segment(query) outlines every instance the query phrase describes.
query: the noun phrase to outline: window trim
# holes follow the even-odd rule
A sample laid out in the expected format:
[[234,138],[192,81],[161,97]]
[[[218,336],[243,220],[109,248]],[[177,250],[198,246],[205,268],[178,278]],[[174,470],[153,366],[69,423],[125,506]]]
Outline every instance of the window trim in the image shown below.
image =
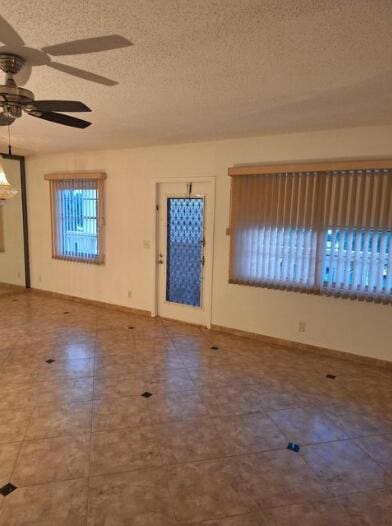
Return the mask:
[[319,162],[305,162],[281,164],[260,164],[238,165],[228,168],[228,176],[254,175],[299,172],[324,172],[337,171],[364,170],[369,169],[373,170],[378,169],[388,169],[392,170],[392,159],[376,160],[354,160]]
[[[104,215],[105,207],[105,196],[104,183],[107,177],[106,173],[101,171],[78,171],[76,172],[58,172],[44,175],[44,179],[50,182],[50,199],[51,221],[52,259],[73,262],[101,265],[105,262],[104,248],[105,234],[105,219]],[[57,223],[55,201],[55,196],[54,183],[60,181],[80,181],[83,180],[94,180],[97,184],[97,190],[99,194],[99,222],[97,230],[98,254],[97,258],[88,258],[58,254],[56,249],[57,243]]]

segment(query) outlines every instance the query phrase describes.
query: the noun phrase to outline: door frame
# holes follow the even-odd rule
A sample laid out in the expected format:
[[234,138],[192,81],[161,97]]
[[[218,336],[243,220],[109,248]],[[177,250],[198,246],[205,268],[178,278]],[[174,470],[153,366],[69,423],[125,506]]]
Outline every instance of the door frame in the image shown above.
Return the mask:
[[206,233],[210,241],[211,267],[210,275],[205,278],[205,306],[206,312],[207,328],[211,328],[212,310],[213,266],[214,268],[214,238],[215,216],[215,200],[216,176],[190,176],[188,177],[165,177],[152,179],[152,197],[153,229],[151,259],[153,282],[153,288],[151,316],[158,317],[158,296],[159,292],[158,287],[158,266],[157,262],[159,239],[159,216],[157,207],[159,203],[158,190],[160,184],[173,183],[210,183],[210,192],[207,199],[212,201],[206,205],[211,207],[211,232]]
[[19,162],[20,172],[21,193],[22,213],[23,234],[24,256],[25,284],[25,288],[31,288],[30,265],[29,240],[28,208],[27,203],[26,174],[25,157],[21,155],[17,155],[10,153],[0,153],[1,157],[5,159],[15,160]]

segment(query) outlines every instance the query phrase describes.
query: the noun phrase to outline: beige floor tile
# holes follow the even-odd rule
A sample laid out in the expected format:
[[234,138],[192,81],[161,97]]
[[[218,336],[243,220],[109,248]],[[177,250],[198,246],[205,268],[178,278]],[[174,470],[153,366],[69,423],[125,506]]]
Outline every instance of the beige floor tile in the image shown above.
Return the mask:
[[260,413],[253,413],[236,416],[214,417],[213,420],[219,432],[227,454],[239,454],[277,449],[282,449],[287,447],[288,441],[284,434],[278,428],[275,424],[267,415]]
[[370,491],[392,483],[391,477],[358,446],[351,440],[341,441],[302,447],[300,452],[308,464],[327,488],[332,495],[341,495],[357,491]]
[[3,365],[11,351],[10,349],[2,349],[0,346],[0,369],[2,365]]
[[[0,397],[0,414],[9,412],[18,411],[24,412],[27,414],[31,414],[36,405],[36,394],[37,390],[35,385],[20,385],[13,388],[0,387],[1,396]],[[0,427],[1,429],[1,422]]]
[[267,526],[359,526],[341,506],[338,506],[336,502],[329,501],[324,503],[297,505],[276,508],[271,510],[262,512],[261,516]]
[[290,442],[294,442],[302,445],[341,440],[349,437],[333,423],[327,416],[317,409],[311,409],[295,408],[293,409],[269,412],[269,415],[281,431],[285,433]]
[[197,522],[250,512],[257,510],[257,505],[245,489],[237,486],[237,463],[228,459],[228,460],[187,463],[174,467],[168,468],[169,488],[171,500],[177,520],[181,522]]
[[388,473],[392,474],[392,435],[384,435],[382,436],[371,436],[365,437],[355,440],[355,443],[362,449],[375,461],[383,467]]
[[294,504],[302,504],[308,502],[316,502],[325,499],[326,493],[325,488],[299,454],[287,450],[271,451],[237,458],[237,478],[239,486],[263,509]]
[[64,360],[66,361],[78,359],[89,359],[94,358],[95,354],[95,337],[92,341],[88,341],[80,343],[69,343],[66,339],[63,345],[56,345],[55,352],[55,356],[56,360]]
[[91,430],[92,406],[92,402],[75,402],[67,404],[49,404],[37,406],[31,418],[31,422],[26,433],[26,439],[48,438],[53,437],[72,434],[80,432],[86,432]]
[[27,407],[22,408],[24,409],[18,408],[14,410],[0,411],[0,444],[5,443],[21,441],[24,437],[31,418],[31,409]]
[[366,526],[392,526],[392,489],[388,488],[383,490],[379,490],[367,493],[355,493],[338,498],[337,501],[346,511],[352,519],[355,525]]
[[75,435],[30,441],[25,441],[22,445],[16,466],[13,475],[13,483],[19,487],[78,478],[83,478],[88,476],[89,455],[89,444],[90,438],[89,434]]
[[253,386],[234,383],[230,385],[224,385],[219,388],[215,387],[203,388],[198,387],[198,391],[201,399],[208,409],[211,414],[216,416],[225,415],[231,415],[242,414],[261,411],[262,407],[262,393],[257,387]]
[[48,359],[55,359],[55,362],[48,364],[45,362],[34,372],[33,376],[34,380],[56,379],[65,378],[74,378],[91,377],[94,373],[94,358],[70,360],[57,360],[49,355]]
[[175,464],[222,457],[227,455],[225,445],[220,432],[215,424],[207,419],[201,421],[197,419],[193,421],[176,422],[154,427],[154,431],[156,439],[162,459],[167,464]]
[[129,358],[121,354],[118,353],[114,354],[97,355],[95,362],[95,376],[115,376],[139,374],[147,369],[147,368],[139,358],[135,357]]
[[253,513],[249,514],[243,515],[238,515],[234,517],[229,517],[207,521],[203,521],[202,526],[272,526],[272,524],[262,517],[261,513]]
[[149,424],[151,423],[151,419],[149,415],[147,404],[149,400],[139,396],[135,397],[107,398],[93,401],[93,413],[92,428],[94,432],[107,430],[109,431],[117,429],[128,428]]
[[107,376],[97,377],[94,384],[94,399],[121,396],[126,396],[139,395],[146,391],[154,393],[185,391],[195,389],[186,369],[178,369],[169,372],[165,375],[146,375],[136,374],[113,376]]
[[91,447],[90,475],[97,475],[121,472],[162,466],[163,463],[155,429],[148,427],[138,427],[107,432],[92,433]]
[[158,526],[174,526],[178,524],[175,519],[168,489],[167,475],[164,470],[149,470],[145,471],[137,471],[121,474],[110,475],[90,478],[90,492],[88,526],[122,525]]
[[[9,444],[0,444],[0,488],[9,482],[13,482],[13,478],[10,476],[13,472],[19,451],[20,447],[20,443],[13,443]],[[3,497],[4,496],[0,495],[0,503]]]
[[208,417],[210,414],[205,404],[201,402],[197,392],[193,391],[185,391],[174,393],[163,393],[154,395],[146,400],[149,403],[145,404],[149,414],[150,421],[155,424],[169,422],[191,420]]
[[48,484],[19,488],[5,498],[0,509],[0,526],[85,526],[87,509],[87,482],[83,480],[71,480],[73,481],[57,482]]
[[370,435],[392,433],[392,422],[389,418],[376,413],[372,415],[369,411],[355,412],[340,409],[337,411],[330,409],[325,412],[335,424],[341,429],[351,438],[355,438]]
[[33,384],[33,374],[29,371],[21,369],[7,369],[7,371],[4,366],[0,368],[0,384],[2,387],[2,389],[13,389]]
[[89,377],[85,378],[62,378],[60,382],[59,379],[47,381],[49,380],[42,381],[35,385],[35,398],[38,404],[62,404],[74,402],[83,402],[92,400],[93,396],[93,377]]

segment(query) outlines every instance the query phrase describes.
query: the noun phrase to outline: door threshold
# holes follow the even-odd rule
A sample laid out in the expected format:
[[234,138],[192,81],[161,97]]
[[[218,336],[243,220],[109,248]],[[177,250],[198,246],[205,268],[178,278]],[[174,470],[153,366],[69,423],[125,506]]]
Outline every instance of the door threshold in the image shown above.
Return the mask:
[[164,321],[167,321],[172,322],[176,324],[187,325],[189,325],[193,327],[197,327],[205,329],[209,327],[208,326],[190,322],[188,322],[172,318],[165,317],[157,315],[156,318],[158,318]]

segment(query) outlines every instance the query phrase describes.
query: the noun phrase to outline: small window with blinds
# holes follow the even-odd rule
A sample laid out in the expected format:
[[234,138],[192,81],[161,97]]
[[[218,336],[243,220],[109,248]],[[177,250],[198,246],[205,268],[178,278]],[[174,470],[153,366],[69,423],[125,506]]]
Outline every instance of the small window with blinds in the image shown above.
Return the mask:
[[272,167],[241,167],[228,169],[232,179],[230,231],[231,238],[229,282],[233,283],[347,297],[375,301],[392,302],[392,162],[372,161],[362,162]]
[[44,176],[50,183],[52,227],[52,252],[53,258],[73,261],[102,264],[104,260],[103,249],[103,230],[104,226],[103,207],[103,189],[105,174],[99,173],[82,173],[80,174],[55,174]]

